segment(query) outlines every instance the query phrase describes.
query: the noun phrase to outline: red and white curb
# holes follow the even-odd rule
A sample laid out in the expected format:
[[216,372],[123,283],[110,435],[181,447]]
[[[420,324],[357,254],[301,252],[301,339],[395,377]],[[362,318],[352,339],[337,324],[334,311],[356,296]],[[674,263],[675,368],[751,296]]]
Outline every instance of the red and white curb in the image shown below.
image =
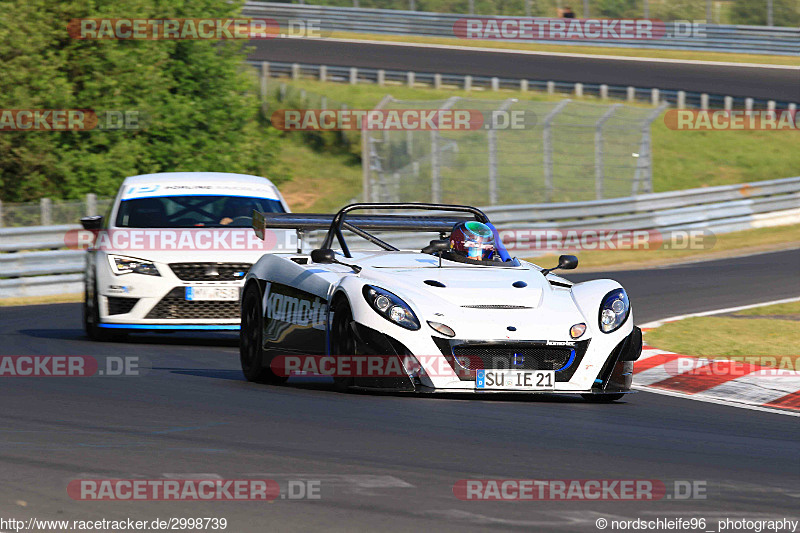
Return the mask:
[[[663,393],[711,402],[783,413],[800,415],[800,371],[763,366],[735,360],[701,358],[677,354],[651,347],[645,344],[640,358],[634,363],[633,384],[636,389]],[[696,316],[706,316],[734,312],[744,309],[798,301],[798,297],[776,301],[675,317],[643,325],[643,332],[666,323]]]
[[732,403],[771,408],[787,409],[800,412],[800,372],[756,365],[730,360],[700,358],[682,355],[644,346],[641,357],[634,364],[633,383],[636,388],[643,390],[653,389],[677,393],[697,399],[720,400]]

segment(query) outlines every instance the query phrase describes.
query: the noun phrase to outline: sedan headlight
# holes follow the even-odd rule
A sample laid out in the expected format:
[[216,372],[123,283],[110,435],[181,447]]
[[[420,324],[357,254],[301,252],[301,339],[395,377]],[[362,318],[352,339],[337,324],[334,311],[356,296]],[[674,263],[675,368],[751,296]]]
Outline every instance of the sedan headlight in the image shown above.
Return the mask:
[[626,292],[622,288],[609,292],[604,298],[600,308],[599,323],[601,331],[605,333],[610,333],[621,327],[628,317],[630,310],[630,304]]
[[420,324],[416,316],[408,305],[401,299],[392,293],[381,288],[365,285],[363,289],[363,294],[366,300],[376,312],[388,320],[402,327],[412,330],[416,330],[420,329]]
[[156,266],[153,262],[124,256],[109,255],[108,259],[113,272],[118,275],[133,273],[156,276],[161,276]]

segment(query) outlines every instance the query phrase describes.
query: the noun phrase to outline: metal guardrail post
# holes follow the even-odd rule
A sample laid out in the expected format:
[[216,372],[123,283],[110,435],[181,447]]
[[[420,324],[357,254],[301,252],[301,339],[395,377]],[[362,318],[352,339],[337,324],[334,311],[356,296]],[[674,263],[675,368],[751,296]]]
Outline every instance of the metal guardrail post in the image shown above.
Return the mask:
[[[431,130],[431,203],[441,203],[441,183],[439,149],[439,133],[437,129]],[[444,110],[451,109],[461,97],[450,97],[439,109]]]
[[[498,162],[497,155],[497,125],[495,112],[493,111],[491,117],[491,122],[487,136],[489,192],[490,205],[496,205],[498,200],[497,191]],[[510,106],[518,100],[513,98],[505,100],[502,104],[496,111],[501,112],[507,111]]]
[[553,163],[551,126],[554,119],[571,101],[571,99],[565,99],[558,103],[546,116],[543,121],[543,150],[544,172],[545,198],[546,203],[551,201],[554,187],[553,180]]
[[603,138],[603,127],[613,114],[622,104],[614,104],[599,118],[595,125],[595,187],[596,199],[602,199],[604,194],[604,164],[603,157],[604,153]]
[[52,201],[48,198],[42,198],[40,201],[40,217],[41,225],[44,226],[52,225]]
[[640,145],[640,149],[632,187],[632,195],[640,194],[639,188],[644,189],[640,192],[648,193],[652,192],[652,161],[651,138],[650,128],[653,121],[668,107],[668,103],[662,103],[659,107],[650,113],[646,118],[642,127],[642,139]]
[[86,196],[86,216],[93,216],[99,214],[97,211],[97,199],[95,193],[88,193]]

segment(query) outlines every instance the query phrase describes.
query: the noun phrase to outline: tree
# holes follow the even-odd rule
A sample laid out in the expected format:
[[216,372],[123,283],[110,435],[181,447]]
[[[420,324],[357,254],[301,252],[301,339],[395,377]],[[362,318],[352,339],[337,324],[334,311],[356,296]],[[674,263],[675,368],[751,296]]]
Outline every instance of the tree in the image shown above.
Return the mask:
[[0,131],[0,200],[23,201],[45,196],[74,198],[91,191],[103,196],[113,196],[124,177],[144,173],[174,171],[221,171],[251,173],[268,177],[279,183],[288,177],[279,162],[279,138],[260,115],[253,74],[244,62],[247,52],[244,41],[178,40],[83,40],[71,38],[67,32],[67,21],[77,18],[221,18],[237,16],[241,4],[211,0],[130,0],[124,3],[108,0],[0,0],[0,60],[5,68],[0,80],[0,109],[81,109],[133,111],[140,115],[140,129],[61,132],[32,131],[20,132]]
[[[734,24],[751,25],[767,25],[767,0],[734,0],[731,9],[731,21]],[[800,25],[800,0],[773,0],[773,23],[778,26],[795,26]]]

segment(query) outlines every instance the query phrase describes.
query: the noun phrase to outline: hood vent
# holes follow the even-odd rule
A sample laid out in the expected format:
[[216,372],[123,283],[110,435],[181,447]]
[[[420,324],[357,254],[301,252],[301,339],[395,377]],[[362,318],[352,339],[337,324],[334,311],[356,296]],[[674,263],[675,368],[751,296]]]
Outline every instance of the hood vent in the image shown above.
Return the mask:
[[444,283],[434,280],[425,280],[424,282],[425,284],[430,286],[443,288],[446,287]]

